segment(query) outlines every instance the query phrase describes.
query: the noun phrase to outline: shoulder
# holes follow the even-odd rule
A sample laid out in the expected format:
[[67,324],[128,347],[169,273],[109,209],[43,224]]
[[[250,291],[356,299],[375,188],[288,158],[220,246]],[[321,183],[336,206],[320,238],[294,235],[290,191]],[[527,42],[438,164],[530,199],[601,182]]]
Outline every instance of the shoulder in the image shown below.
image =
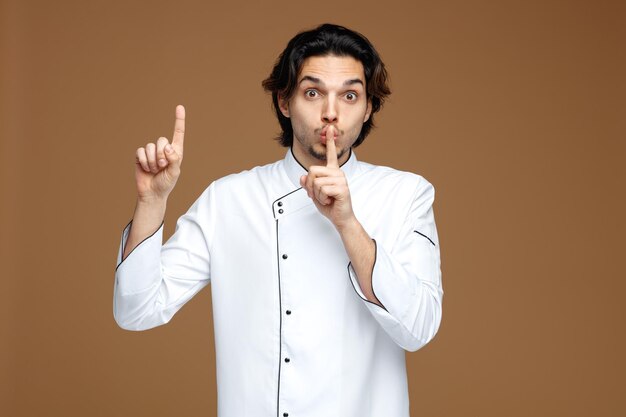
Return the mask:
[[381,166],[363,162],[359,162],[358,174],[348,181],[354,210],[357,217],[371,233],[381,236],[388,236],[392,240],[385,242],[391,245],[407,218],[415,219],[428,214],[434,202],[434,188],[431,183],[422,176],[413,172],[405,171],[386,166]]
[[434,198],[434,186],[425,178],[421,175],[412,172],[399,170],[391,167],[376,165],[359,161],[359,175],[354,179],[361,183],[366,184],[370,187],[378,189],[382,191],[384,189],[389,190],[395,194],[419,196],[417,195],[431,194]]

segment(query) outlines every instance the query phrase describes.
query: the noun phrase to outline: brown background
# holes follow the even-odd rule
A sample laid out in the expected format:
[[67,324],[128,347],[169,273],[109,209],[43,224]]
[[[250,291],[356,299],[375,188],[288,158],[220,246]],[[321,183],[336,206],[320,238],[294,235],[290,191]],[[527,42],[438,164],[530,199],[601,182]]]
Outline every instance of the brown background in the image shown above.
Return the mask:
[[626,98],[626,8],[621,1],[449,1],[272,2],[212,4],[208,1],[2,1],[0,8],[1,60],[1,224],[0,412],[1,416],[210,416],[216,413],[214,351],[209,287],[181,310],[169,325],[139,334],[118,329],[112,317],[113,272],[120,233],[134,207],[133,170],[134,149],[162,135],[171,136],[175,104],[186,104],[188,120],[183,174],[168,206],[166,233],[211,180],[283,157],[285,151],[271,140],[278,128],[260,84],[290,36],[328,20],[364,32],[378,48],[390,71],[393,95],[378,119],[378,127],[357,152],[359,159],[424,174],[437,188],[435,208],[442,249],[445,315],[438,335],[425,349],[407,355],[412,416],[625,416],[624,253]]

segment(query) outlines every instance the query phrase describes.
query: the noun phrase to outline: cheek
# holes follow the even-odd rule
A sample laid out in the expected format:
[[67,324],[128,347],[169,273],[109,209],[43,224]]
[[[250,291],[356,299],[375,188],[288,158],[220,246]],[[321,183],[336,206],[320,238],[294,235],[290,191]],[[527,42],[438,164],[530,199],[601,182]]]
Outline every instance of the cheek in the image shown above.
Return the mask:
[[364,122],[366,116],[366,112],[367,108],[365,106],[361,107],[352,109],[353,111],[350,112],[350,124],[359,129]]
[[295,135],[300,141],[305,140],[308,135],[310,123],[307,120],[305,115],[299,112],[292,112],[292,117],[290,118],[293,131]]
[[293,117],[292,115],[292,122],[295,126],[296,124],[302,127],[305,127],[313,125],[315,120],[316,120],[315,115],[311,112],[296,111],[294,115]]

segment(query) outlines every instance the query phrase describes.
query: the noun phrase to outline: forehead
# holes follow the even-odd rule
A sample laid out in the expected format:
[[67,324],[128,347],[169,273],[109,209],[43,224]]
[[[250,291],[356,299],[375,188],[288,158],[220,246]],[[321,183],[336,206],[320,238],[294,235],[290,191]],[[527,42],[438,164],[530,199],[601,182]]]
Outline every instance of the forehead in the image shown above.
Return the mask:
[[341,82],[347,79],[360,79],[365,83],[364,69],[361,62],[350,56],[324,55],[326,56],[313,56],[305,59],[300,69],[298,76],[298,82],[305,76],[313,76],[327,82],[336,81]]

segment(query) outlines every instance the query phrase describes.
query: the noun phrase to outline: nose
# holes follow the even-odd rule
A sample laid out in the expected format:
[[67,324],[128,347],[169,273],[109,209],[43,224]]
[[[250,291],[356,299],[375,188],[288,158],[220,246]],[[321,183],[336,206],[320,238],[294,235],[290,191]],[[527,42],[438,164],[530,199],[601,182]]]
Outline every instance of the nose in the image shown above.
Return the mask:
[[337,106],[335,102],[334,98],[329,95],[325,102],[324,107],[322,111],[322,121],[325,123],[332,123],[336,122],[337,118]]

